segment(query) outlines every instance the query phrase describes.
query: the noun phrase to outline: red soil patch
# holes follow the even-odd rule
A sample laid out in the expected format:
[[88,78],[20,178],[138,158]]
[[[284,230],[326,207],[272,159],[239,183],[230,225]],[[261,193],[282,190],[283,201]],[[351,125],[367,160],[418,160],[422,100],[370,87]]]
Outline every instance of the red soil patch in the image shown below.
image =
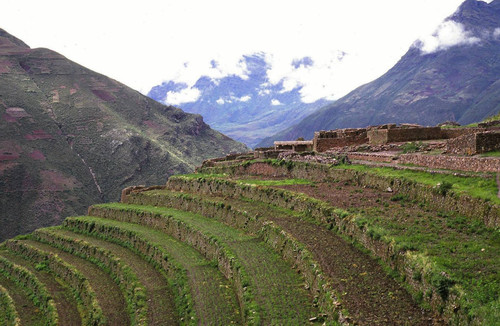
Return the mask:
[[17,119],[6,113],[5,113],[3,114],[2,115],[2,119],[6,121],[6,122],[13,123],[17,121]]
[[29,154],[30,157],[35,160],[45,161],[46,158],[42,152],[38,150],[35,150]]
[[64,176],[62,172],[58,171],[45,170],[40,172],[41,180],[42,178],[42,183],[40,188],[45,190],[52,191],[57,191],[72,190],[80,186],[79,182],[72,176],[68,177]]
[[16,107],[10,107],[12,108],[7,108],[5,113],[2,115],[2,119],[6,120],[5,121],[10,123],[17,122],[18,119],[26,117],[30,117],[31,115],[27,113],[24,109]]
[[20,118],[32,116],[26,112],[23,108],[15,107],[11,107],[6,109],[6,113],[15,118]]
[[30,134],[24,135],[25,139],[30,140],[48,139],[52,139],[53,137],[49,134],[47,133],[43,130],[33,130]]
[[1,60],[0,63],[0,74],[4,73],[8,73],[12,70],[10,69],[13,65],[13,63],[11,61],[7,60]]
[[162,132],[164,131],[164,127],[158,123],[154,121],[149,120],[145,120],[144,122],[143,120],[143,124],[152,129],[155,131]]
[[92,91],[94,95],[95,95],[101,99],[102,100],[107,102],[115,100],[115,98],[112,94],[105,90],[97,89],[93,89]]
[[19,158],[21,153],[23,152],[21,147],[16,143],[12,141],[1,141],[0,144],[0,161],[2,161],[15,160]]
[[4,162],[0,162],[0,175],[3,175],[3,172],[12,168],[18,165],[19,165],[19,163],[15,163],[9,162],[10,163]]

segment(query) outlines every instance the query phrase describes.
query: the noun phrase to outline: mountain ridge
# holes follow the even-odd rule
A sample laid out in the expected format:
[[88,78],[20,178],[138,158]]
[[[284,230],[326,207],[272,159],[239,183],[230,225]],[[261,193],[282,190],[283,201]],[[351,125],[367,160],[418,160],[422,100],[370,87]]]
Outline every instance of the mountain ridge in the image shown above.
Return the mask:
[[0,202],[2,209],[0,219],[5,226],[0,232],[0,240],[33,230],[38,227],[58,224],[65,216],[82,214],[89,204],[118,199],[123,187],[135,184],[157,184],[163,182],[169,175],[191,171],[206,158],[222,156],[231,152],[245,151],[247,147],[211,129],[199,115],[188,114],[177,108],[163,105],[114,80],[90,70],[69,60],[57,52],[43,48],[32,49],[22,41],[0,29]]
[[[359,87],[334,103],[320,109],[297,124],[264,140],[257,146],[270,146],[274,140],[291,140],[299,137],[312,138],[314,131],[353,127],[362,127],[387,123],[416,123],[426,125],[433,125],[448,120],[466,124],[479,121],[498,112],[500,108],[498,101],[500,97],[500,10],[499,0],[489,3],[468,0],[462,4],[458,10],[445,21],[454,26],[458,32],[462,32],[463,42],[443,49],[437,48],[431,53],[423,53],[423,41],[417,41],[399,61],[387,72],[375,80]],[[435,41],[441,41],[438,33],[433,36]],[[445,25],[439,28],[451,28]]]
[[[299,121],[304,117],[332,101],[322,99],[309,103],[303,103],[300,92],[301,87],[296,87],[291,90],[284,90],[283,81],[275,85],[271,84],[267,75],[268,66],[263,53],[257,54],[243,56],[242,62],[246,68],[246,76],[231,75],[220,78],[214,78],[207,76],[201,76],[191,88],[187,84],[173,81],[166,81],[159,85],[152,88],[148,94],[152,98],[166,104],[169,100],[169,96],[189,89],[199,91],[199,97],[195,100],[189,101],[181,104],[182,109],[188,112],[201,114],[209,125],[235,139],[243,142],[253,147],[263,138],[272,134],[276,131],[287,127]],[[309,63],[306,56],[300,62],[305,65]],[[218,64],[214,61],[212,65],[216,68]]]

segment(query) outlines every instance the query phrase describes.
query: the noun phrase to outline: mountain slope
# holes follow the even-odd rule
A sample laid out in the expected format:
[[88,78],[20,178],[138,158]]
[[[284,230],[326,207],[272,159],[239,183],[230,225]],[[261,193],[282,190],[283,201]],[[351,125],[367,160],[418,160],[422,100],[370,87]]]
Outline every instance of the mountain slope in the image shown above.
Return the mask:
[[465,124],[479,121],[500,111],[500,0],[495,0],[489,4],[474,0],[466,0],[457,12],[446,20],[440,28],[454,34],[459,39],[454,39],[455,45],[438,33],[430,40],[436,43],[433,48],[422,41],[416,42],[394,67],[381,77],[358,88],[336,102],[321,109],[307,117],[297,124],[263,141],[259,146],[270,145],[275,140],[295,139],[300,136],[312,138],[314,131],[351,127],[360,127],[388,123],[400,123],[404,122],[431,125],[450,120]]
[[[272,135],[278,130],[286,128],[298,122],[303,118],[330,102],[326,100],[319,100],[312,103],[305,103],[301,101],[300,86],[290,90],[283,90],[283,81],[273,86],[267,76],[268,64],[262,54],[256,54],[249,56],[244,56],[242,62],[246,68],[246,74],[242,76],[234,75],[214,79],[206,76],[200,77],[191,90],[199,91],[199,98],[181,105],[182,109],[188,112],[201,114],[207,122],[214,128],[233,138],[253,147],[265,137]],[[168,81],[152,88],[148,95],[152,98],[166,104],[171,96],[189,89],[188,85],[171,81]],[[303,60],[302,65],[307,65],[309,61]],[[301,66],[296,62],[296,69]],[[212,62],[215,67],[218,63]]]
[[188,114],[177,108],[162,105],[116,81],[87,69],[48,49],[31,49],[21,41],[0,29],[0,196],[2,228],[0,232],[0,240],[33,230],[37,227],[56,224],[65,216],[83,213],[88,204],[117,199],[123,187],[134,184],[162,183],[169,175],[190,171],[204,159],[224,155],[233,151],[244,151],[246,147],[211,129],[199,115]]

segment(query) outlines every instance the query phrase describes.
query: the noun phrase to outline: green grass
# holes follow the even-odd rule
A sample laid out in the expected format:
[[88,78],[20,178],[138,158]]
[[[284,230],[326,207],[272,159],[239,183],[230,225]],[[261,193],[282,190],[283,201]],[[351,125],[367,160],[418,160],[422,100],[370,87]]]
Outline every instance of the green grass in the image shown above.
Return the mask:
[[[406,196],[395,194],[388,201],[376,207],[351,208],[349,214],[358,228],[365,231],[368,236],[376,240],[394,244],[396,252],[401,251],[425,259],[429,262],[427,270],[420,270],[421,264],[415,271],[415,277],[421,280],[422,276],[433,285],[437,292],[443,299],[447,299],[454,289],[453,284],[459,284],[463,291],[461,302],[462,310],[472,318],[478,317],[480,321],[494,319],[497,310],[500,290],[500,231],[488,228],[482,222],[452,213],[445,213],[421,207]],[[471,186],[482,181],[478,178],[467,184],[468,179],[445,175],[424,174],[425,177],[435,177],[432,182],[440,181],[441,185],[435,189],[445,194],[456,185],[447,180],[462,182],[461,186]],[[295,197],[308,201],[307,196],[298,193]],[[257,188],[252,191],[260,191],[266,194],[266,188]],[[300,212],[306,220],[309,216],[307,211]],[[317,200],[309,199],[312,204]],[[413,175],[422,176],[421,172]],[[232,196],[226,192],[225,196]]]
[[492,151],[480,154],[480,156],[485,157],[500,157],[500,150],[498,151]]
[[239,183],[240,184],[250,184],[254,185],[271,186],[275,186],[296,185],[310,185],[314,184],[314,182],[309,180],[303,179],[291,179],[271,180],[249,179],[239,179],[235,181]]
[[372,173],[378,175],[404,179],[427,185],[435,186],[446,183],[451,184],[451,190],[458,193],[470,195],[471,197],[475,197],[491,201],[500,205],[500,198],[497,197],[498,190],[496,182],[494,177],[489,178],[485,178],[469,176],[465,177],[449,174],[431,173],[423,171],[416,171],[403,169],[401,170],[383,167],[369,167],[362,165],[343,165],[333,168],[338,169],[345,169],[354,170],[362,172]]
[[[196,317],[205,323],[227,325],[239,323],[240,317],[239,309],[234,292],[230,284],[216,268],[214,262],[206,260],[200,253],[190,246],[171,237],[162,232],[143,225],[93,217],[76,217],[67,219],[66,225],[71,231],[87,234],[91,230],[90,234],[109,241],[114,239],[118,244],[130,243],[136,237],[142,239],[151,247],[159,248],[168,255],[164,259],[179,265],[185,270],[188,277],[187,284],[181,279],[172,280],[172,288],[187,287],[192,290],[187,294],[192,298],[194,307],[184,306],[177,309],[195,309]],[[197,324],[194,315],[192,320],[182,322],[188,324]],[[190,303],[183,302],[180,297],[176,303],[185,305]],[[128,234],[131,238],[127,240],[123,239],[122,234]]]
[[20,321],[19,316],[17,311],[13,300],[8,291],[4,287],[0,285],[0,325],[15,326],[19,325]]
[[261,321],[265,324],[271,323],[296,324],[308,319],[314,312],[306,290],[300,287],[303,281],[280,256],[258,238],[254,236],[247,235],[242,232],[217,221],[200,215],[169,208],[135,205],[115,204],[96,205],[102,207],[125,211],[133,211],[142,216],[142,212],[154,213],[177,220],[202,233],[210,239],[215,239],[231,253],[235,255],[234,259],[238,261],[248,276],[251,283],[246,285],[255,291],[255,299],[262,311]]

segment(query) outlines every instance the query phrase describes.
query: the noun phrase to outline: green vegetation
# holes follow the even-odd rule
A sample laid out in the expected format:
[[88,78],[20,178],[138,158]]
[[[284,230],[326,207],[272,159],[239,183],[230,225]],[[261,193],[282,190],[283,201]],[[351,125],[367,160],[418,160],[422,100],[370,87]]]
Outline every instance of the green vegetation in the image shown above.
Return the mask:
[[416,152],[421,150],[422,149],[424,145],[422,141],[418,142],[409,142],[403,145],[401,148],[403,154]]
[[8,292],[4,287],[0,285],[0,325],[12,326],[16,326],[20,325],[20,321],[18,313],[16,310],[14,302]]
[[136,275],[125,262],[115,256],[109,251],[101,247],[94,246],[84,241],[76,241],[69,237],[55,233],[60,227],[45,229],[39,229],[32,234],[34,239],[75,255],[92,262],[111,275],[114,280],[121,289],[126,298],[128,311],[132,325],[146,325],[147,321],[146,317],[147,311],[147,306],[146,295],[144,286],[140,283]]
[[488,152],[480,154],[480,156],[485,157],[500,157],[500,151],[491,151],[489,152]]
[[10,240],[5,244],[9,250],[22,256],[36,263],[36,269],[45,269],[49,270],[57,276],[64,280],[71,288],[76,299],[80,305],[82,321],[83,324],[101,325],[105,323],[105,318],[99,303],[98,303],[96,294],[88,281],[79,270],[74,267],[55,255],[41,250],[26,243],[15,240]]
[[[301,281],[298,277],[277,254],[265,245],[257,238],[246,235],[217,221],[195,214],[168,208],[137,205],[111,204],[102,204],[96,206],[89,212],[108,217],[113,213],[107,212],[98,213],[99,209],[110,209],[122,216],[129,216],[133,222],[144,223],[144,217],[156,227],[160,227],[168,233],[178,232],[185,240],[192,244],[209,248],[211,243],[216,246],[208,252],[215,250],[220,253],[224,253],[225,259],[232,264],[233,275],[239,275],[239,283],[244,288],[243,301],[250,306],[245,308],[247,316],[254,323],[259,321],[252,319],[254,311],[262,311],[261,319],[264,324],[271,323],[296,323],[306,319],[312,312],[307,303],[308,299],[304,291],[298,290]],[[200,235],[210,243],[200,239]]]
[[[341,165],[333,168],[338,169],[343,169],[354,170],[360,172],[364,172],[372,174],[406,180],[432,186],[438,188],[438,192],[442,193],[441,188],[445,184],[447,188],[445,194],[450,190],[460,194],[464,194],[494,202],[500,204],[500,198],[497,197],[498,190],[496,182],[494,177],[489,178],[485,178],[469,176],[466,177],[449,174],[431,173],[423,171],[417,171],[405,169],[397,169],[382,167],[368,167],[364,165]],[[451,183],[451,188],[448,188]]]
[[49,293],[45,285],[41,282],[29,271],[23,267],[13,263],[1,256],[0,257],[0,273],[9,278],[21,287],[26,293],[36,307],[40,308],[45,317],[45,325],[58,325],[58,315],[56,306]]
[[235,295],[230,284],[215,267],[213,262],[207,260],[198,252],[190,246],[171,237],[162,232],[143,225],[93,217],[76,217],[66,219],[64,226],[72,231],[90,235],[131,248],[168,275],[176,300],[176,305],[179,315],[186,324],[197,324],[197,319],[205,321],[209,324],[239,324],[240,314]]
[[[349,212],[343,212],[313,198],[284,190],[261,187],[251,187],[239,184],[235,181],[212,179],[211,185],[225,196],[236,198],[244,197],[291,209],[302,214],[304,219],[314,218],[321,224],[330,227],[329,218],[333,212],[337,217],[334,223],[336,229],[340,231],[345,230],[347,225],[353,223],[361,231],[354,237],[362,243],[365,235],[369,238],[391,247],[390,251],[403,253],[412,269],[409,277],[425,287],[430,286],[430,296],[414,294],[422,300],[432,298],[433,291],[443,302],[442,309],[451,295],[459,297],[462,313],[472,320],[494,320],[497,311],[500,289],[499,275],[500,265],[500,238],[498,230],[486,227],[482,222],[456,214],[430,210],[405,195],[396,194],[391,197],[389,203],[378,201],[377,207],[366,207],[362,209],[351,208]],[[200,181],[195,178],[179,178],[170,180],[174,188],[188,191],[199,188],[196,184]],[[453,186],[448,180],[439,179],[443,182],[435,187],[435,191],[442,195],[447,194]],[[461,177],[460,181],[468,179]]]

